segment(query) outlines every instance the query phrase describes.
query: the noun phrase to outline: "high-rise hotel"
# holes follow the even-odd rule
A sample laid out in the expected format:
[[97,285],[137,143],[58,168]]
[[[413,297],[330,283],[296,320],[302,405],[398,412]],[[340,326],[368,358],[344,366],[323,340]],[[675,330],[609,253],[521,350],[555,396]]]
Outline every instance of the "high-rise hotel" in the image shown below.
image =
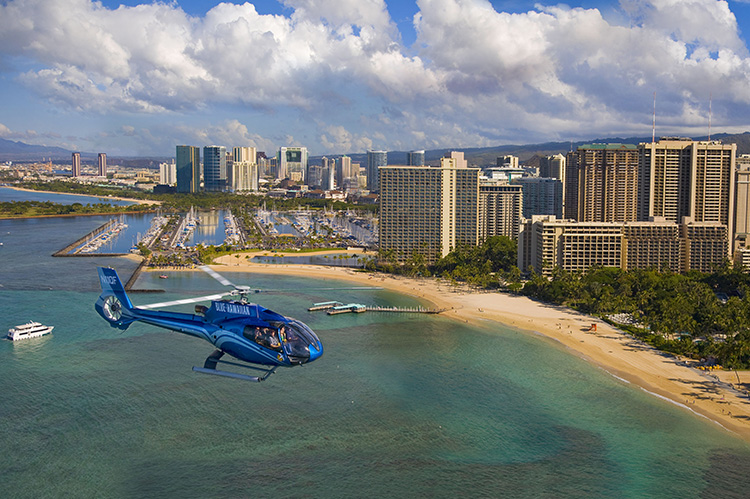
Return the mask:
[[77,151],[72,154],[71,177],[81,177],[81,155]]
[[387,151],[367,151],[367,160],[366,173],[368,189],[376,193],[379,188],[379,172],[381,167],[387,166]]
[[527,271],[530,267],[547,275],[555,265],[573,271],[584,270],[594,265],[628,268],[668,267],[676,271],[698,270],[707,271],[728,257],[740,236],[734,236],[735,212],[735,202],[747,204],[744,194],[735,196],[735,165],[736,145],[669,137],[636,146],[627,144],[593,144],[580,147],[567,158],[565,186],[565,220],[537,216],[525,221],[519,237],[519,268]]
[[475,245],[479,244],[479,168],[468,168],[462,152],[452,152],[449,157],[442,158],[440,167],[385,166],[379,167],[380,212],[379,233],[381,254],[386,257],[391,255],[398,261],[403,262],[415,255],[423,255],[426,261],[431,263],[446,255],[459,244]]
[[178,145],[176,148],[176,184],[178,193],[195,193],[200,191],[200,149],[195,146]]
[[204,186],[206,191],[211,192],[223,192],[227,187],[227,158],[226,147],[213,145],[203,147],[204,177]]
[[569,153],[566,162],[565,197],[565,217],[581,222],[625,222],[637,220],[637,203],[639,163],[639,149],[633,144],[589,144],[578,147],[577,151]]
[[99,153],[98,156],[98,176],[102,177],[106,177],[107,175],[107,157],[106,153]]
[[257,191],[259,187],[259,170],[257,162],[257,149],[254,147],[234,147],[233,151],[231,167],[227,164],[228,176],[228,186],[232,192],[245,191]]
[[663,138],[658,142],[639,144],[640,157],[639,168],[638,219],[645,221],[657,216],[680,224],[684,216],[697,222],[716,222],[727,226],[729,234],[733,233],[734,221],[736,144],[723,144],[718,141],[697,141],[679,138]]

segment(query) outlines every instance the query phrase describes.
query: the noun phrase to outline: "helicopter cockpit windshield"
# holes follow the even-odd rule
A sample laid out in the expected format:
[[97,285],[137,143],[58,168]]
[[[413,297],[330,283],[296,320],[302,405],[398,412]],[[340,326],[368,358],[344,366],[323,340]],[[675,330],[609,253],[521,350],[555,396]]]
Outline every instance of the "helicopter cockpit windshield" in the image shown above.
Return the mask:
[[316,356],[319,355],[319,341],[316,335],[303,323],[291,318],[288,322],[271,322],[269,327],[260,327],[246,326],[243,332],[245,337],[267,348],[279,351],[284,351],[291,362],[301,364],[309,361],[311,356],[310,346],[316,349]]
[[279,324],[279,332],[285,336],[284,346],[285,352],[292,362],[304,363],[310,360],[310,346],[318,347],[319,341],[313,332],[303,323],[294,319],[290,319],[286,324]]

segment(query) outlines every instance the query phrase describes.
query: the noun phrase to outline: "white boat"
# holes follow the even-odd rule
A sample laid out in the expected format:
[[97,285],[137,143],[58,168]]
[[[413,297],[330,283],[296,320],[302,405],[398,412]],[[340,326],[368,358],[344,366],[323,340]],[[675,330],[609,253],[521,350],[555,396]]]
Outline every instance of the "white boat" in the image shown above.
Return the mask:
[[17,326],[14,328],[9,329],[8,339],[14,341],[31,338],[39,337],[48,334],[53,330],[54,326],[46,326],[34,321],[21,325]]

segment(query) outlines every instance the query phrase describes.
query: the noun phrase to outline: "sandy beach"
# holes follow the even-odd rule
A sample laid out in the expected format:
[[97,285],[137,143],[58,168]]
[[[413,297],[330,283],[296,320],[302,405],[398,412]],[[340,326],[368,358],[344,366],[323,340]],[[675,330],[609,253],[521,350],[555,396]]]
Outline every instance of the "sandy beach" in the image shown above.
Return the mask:
[[103,199],[107,199],[123,201],[129,201],[133,202],[137,204],[154,205],[160,205],[161,201],[141,199],[134,199],[122,197],[106,196],[99,196],[87,194],[65,192],[43,191],[31,189],[22,188],[13,186],[6,186],[15,190],[27,192],[43,192],[53,194],[61,194],[79,196],[95,197]]
[[[487,325],[493,321],[522,330],[539,334],[561,345],[571,352],[624,380],[667,400],[697,415],[710,419],[746,441],[750,441],[750,400],[747,393],[750,388],[750,372],[718,371],[707,372],[697,369],[697,364],[658,351],[601,321],[566,308],[542,304],[525,297],[493,292],[479,292],[452,286],[438,279],[430,278],[415,279],[376,273],[359,272],[348,268],[305,265],[254,264],[245,256],[265,255],[284,256],[284,253],[257,252],[223,256],[216,260],[214,270],[300,276],[322,280],[342,280],[364,285],[378,286],[423,300],[425,306],[448,310],[441,315],[447,318],[473,324]],[[316,254],[340,254],[346,251],[333,250]],[[596,332],[590,329],[595,322]],[[292,256],[302,253],[287,253]]]

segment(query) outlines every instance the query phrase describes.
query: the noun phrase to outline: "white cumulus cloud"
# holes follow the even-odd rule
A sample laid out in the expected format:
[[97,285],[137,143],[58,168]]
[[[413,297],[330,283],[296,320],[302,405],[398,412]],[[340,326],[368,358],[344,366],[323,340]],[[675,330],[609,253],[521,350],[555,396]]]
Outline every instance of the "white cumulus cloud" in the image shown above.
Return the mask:
[[[649,132],[653,92],[657,94],[658,123],[670,128],[667,133],[695,131],[703,127],[709,96],[713,96],[714,124],[728,128],[745,126],[750,109],[750,57],[729,2],[718,0],[621,0],[615,14],[594,9],[542,4],[525,13],[500,12],[487,0],[417,0],[418,12],[413,21],[417,36],[414,46],[404,47],[385,0],[282,0],[284,15],[260,14],[252,3],[219,3],[199,18],[188,15],[173,1],[110,9],[90,0],[7,0],[0,4],[0,71],[47,100],[60,112],[122,116],[134,135],[149,129],[141,140],[163,148],[155,133],[182,133],[180,142],[247,144],[274,151],[287,132],[315,152],[354,152],[372,147],[391,149],[482,146],[502,143]],[[160,125],[137,126],[137,119],[145,115],[164,118]],[[196,125],[196,115],[205,117],[205,126]],[[114,128],[111,137],[126,137]],[[190,125],[179,123],[190,116]]]

